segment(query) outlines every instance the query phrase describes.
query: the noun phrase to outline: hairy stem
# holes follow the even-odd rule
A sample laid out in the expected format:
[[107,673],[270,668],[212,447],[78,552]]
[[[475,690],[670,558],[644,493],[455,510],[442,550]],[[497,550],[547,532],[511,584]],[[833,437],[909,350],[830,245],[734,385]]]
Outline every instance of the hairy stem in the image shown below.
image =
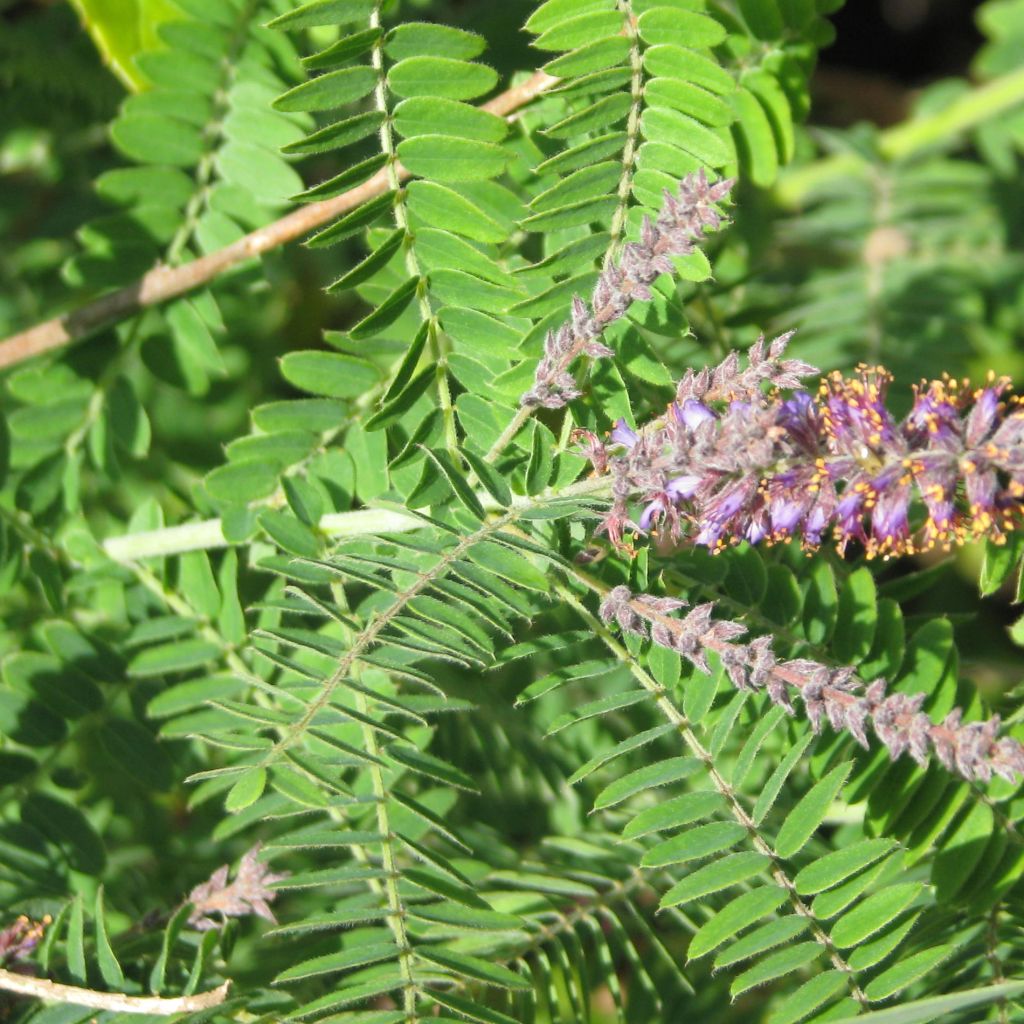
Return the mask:
[[268,751],[259,764],[262,768],[275,762],[278,757],[297,742],[313,724],[318,714],[327,707],[335,691],[349,676],[362,655],[375,646],[381,634],[414,598],[431,586],[434,581],[442,577],[455,562],[475,545],[517,518],[517,512],[512,511],[480,527],[477,531],[464,537],[453,547],[447,551],[409,587],[403,590],[387,608],[376,614],[356,637],[339,661],[334,671],[324,684],[319,695],[307,705],[304,714],[293,724],[288,726],[281,737]]
[[[452,398],[448,380],[447,362],[438,323],[425,289],[422,271],[414,249],[414,238],[410,229],[404,194],[400,188],[399,168],[388,101],[388,89],[384,65],[384,37],[382,33],[373,47],[371,54],[371,64],[378,78],[374,92],[375,107],[384,117],[379,132],[381,147],[387,161],[384,168],[388,176],[389,187],[395,194],[393,213],[395,224],[404,233],[403,246],[405,267],[409,275],[418,279],[417,300],[421,319],[427,326],[429,356],[434,365],[435,384],[443,421],[446,448],[457,458],[457,436]],[[377,2],[371,14],[369,23],[371,29],[379,29],[381,21],[381,3]]]
[[644,71],[639,37],[631,0],[617,0],[617,7],[624,17],[624,33],[630,39],[631,93],[631,105],[627,121],[626,140],[621,157],[622,169],[617,191],[618,204],[612,219],[610,230],[611,237],[604,259],[604,267],[614,259],[625,225],[633,176],[643,99]]
[[[1002,905],[997,900],[988,915],[985,936],[985,955],[992,971],[992,984],[997,985],[1005,983],[1004,967],[999,952],[999,921]],[[999,1024],[1008,1024],[1009,1019],[1007,999],[1003,998],[998,1001],[998,1015]]]
[[535,410],[529,407],[521,406],[517,411],[485,456],[485,461],[489,463],[496,461],[508,446],[519,431],[531,417]]
[[[363,722],[361,730],[365,750],[372,760],[369,767],[376,804],[377,827],[382,837],[381,844],[382,866],[386,876],[383,883],[389,910],[387,921],[398,949],[399,968],[402,976],[402,1007],[410,1024],[417,1022],[417,1002],[418,988],[412,969],[414,955],[406,924],[405,907],[399,892],[399,881],[401,877],[393,841],[394,835],[387,806],[388,790],[380,764],[381,751],[374,728]],[[355,693],[356,709],[365,717],[369,717],[369,703],[363,694]]]

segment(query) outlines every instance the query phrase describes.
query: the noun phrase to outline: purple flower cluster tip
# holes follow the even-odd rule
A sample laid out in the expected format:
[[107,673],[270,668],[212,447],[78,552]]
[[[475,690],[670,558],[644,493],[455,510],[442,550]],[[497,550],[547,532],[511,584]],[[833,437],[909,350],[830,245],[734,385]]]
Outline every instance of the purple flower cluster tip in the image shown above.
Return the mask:
[[40,921],[33,921],[25,915],[21,915],[0,931],[0,966],[11,966],[25,960],[34,950],[43,937],[46,927],[52,922],[49,914]]
[[686,372],[666,413],[635,432],[620,420],[606,443],[590,432],[578,432],[596,472],[611,474],[613,501],[600,529],[619,547],[626,530],[658,533],[716,550],[741,541],[773,543],[799,537],[806,548],[815,548],[831,530],[842,552],[851,541],[862,545],[868,557],[906,554],[986,536],[1000,544],[1019,518],[1024,490],[1024,411],[1008,393],[1009,380],[991,376],[982,388],[946,378],[917,386],[911,411],[898,422],[885,405],[891,377],[883,368],[860,366],[852,377],[831,373],[814,394],[796,388],[816,370],[801,361],[782,358],[790,333],[765,346],[762,338],[751,348],[745,369],[734,352],[716,368]]

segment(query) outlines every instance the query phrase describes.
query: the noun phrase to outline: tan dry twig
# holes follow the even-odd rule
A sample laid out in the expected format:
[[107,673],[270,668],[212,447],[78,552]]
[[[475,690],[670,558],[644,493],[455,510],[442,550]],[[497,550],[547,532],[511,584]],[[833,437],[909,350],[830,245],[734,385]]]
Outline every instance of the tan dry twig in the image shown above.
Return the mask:
[[224,1003],[231,983],[226,981],[219,987],[196,995],[166,998],[133,996],[120,993],[107,993],[54,982],[0,969],[0,990],[48,1001],[70,1004],[115,1012],[166,1016],[202,1010]]

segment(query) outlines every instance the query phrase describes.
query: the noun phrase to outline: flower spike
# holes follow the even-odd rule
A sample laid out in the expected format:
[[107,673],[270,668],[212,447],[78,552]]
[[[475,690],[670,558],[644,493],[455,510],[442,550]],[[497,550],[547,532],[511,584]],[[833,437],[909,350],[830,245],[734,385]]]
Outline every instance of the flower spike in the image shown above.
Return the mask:
[[639,241],[625,244],[619,264],[608,263],[596,283],[589,306],[578,296],[573,297],[570,318],[556,330],[547,332],[543,355],[536,369],[534,385],[520,400],[523,407],[560,408],[582,394],[568,368],[580,354],[600,359],[614,354],[600,339],[602,332],[613,322],[622,318],[633,301],[645,301],[651,298],[650,286],[660,274],[675,272],[671,257],[688,255],[708,229],[718,229],[722,219],[713,205],[726,197],[734,183],[731,179],[710,184],[703,169],[681,180],[676,194],[665,191],[664,204],[655,222],[644,217]]
[[923,767],[933,755],[946,769],[969,780],[987,781],[996,775],[1013,782],[1024,773],[1024,746],[1014,738],[999,735],[1000,719],[996,715],[985,721],[963,723],[961,709],[953,709],[941,723],[934,723],[922,709],[924,694],[888,693],[885,679],[864,684],[850,667],[832,668],[809,659],[778,660],[769,637],[763,635],[743,644],[735,641],[747,631],[740,623],[712,617],[713,603],[698,605],[681,618],[672,614],[686,604],[681,600],[631,593],[627,586],[612,588],[601,605],[600,616],[606,624],[616,623],[623,631],[651,638],[654,643],[678,652],[702,672],[708,673],[707,651],[715,651],[737,689],[766,693],[770,700],[795,716],[794,698],[802,701],[813,731],[819,733],[825,720],[836,731],[848,731],[862,748],[869,748],[868,724],[894,760],[905,753]]

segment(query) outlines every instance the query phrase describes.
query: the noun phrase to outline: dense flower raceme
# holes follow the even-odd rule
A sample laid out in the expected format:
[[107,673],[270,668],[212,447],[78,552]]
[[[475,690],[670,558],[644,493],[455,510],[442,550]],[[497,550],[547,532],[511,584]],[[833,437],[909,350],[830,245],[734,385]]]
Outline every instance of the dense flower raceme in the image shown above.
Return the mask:
[[[714,370],[687,371],[666,414],[636,432],[620,420],[607,443],[590,432],[578,432],[595,470],[611,474],[613,503],[600,529],[621,546],[624,530],[655,531],[716,550],[738,541],[777,542],[799,536],[806,547],[815,548],[831,528],[841,551],[853,540],[863,545],[868,557],[910,553],[984,536],[1001,542],[1018,517],[1024,492],[1024,411],[1008,393],[1009,380],[992,377],[982,388],[947,379],[919,385],[909,414],[898,423],[884,404],[891,377],[882,368],[861,366],[852,377],[830,374],[815,395],[795,388],[816,370],[807,364],[782,357],[790,335],[783,335],[766,347],[762,338],[751,349],[746,370],[734,352]],[[629,513],[632,501],[641,506],[634,522]]]
[[560,408],[581,394],[569,367],[578,356],[605,357],[614,353],[599,340],[602,332],[613,322],[622,318],[633,301],[651,299],[650,286],[660,274],[675,272],[672,258],[689,254],[708,228],[716,229],[722,220],[714,205],[726,197],[733,184],[732,179],[709,184],[703,169],[680,181],[676,195],[665,190],[664,203],[655,222],[644,217],[639,241],[626,244],[618,264],[610,263],[603,270],[595,286],[590,307],[577,296],[573,298],[571,318],[547,335],[543,356],[536,367],[534,387],[522,396],[521,405],[528,407]]
[[696,605],[681,619],[673,614],[687,603],[679,599],[632,593],[623,585],[610,592],[600,607],[601,619],[683,655],[702,672],[710,673],[707,651],[715,651],[733,683],[741,690],[766,693],[771,701],[795,715],[794,695],[802,701],[815,734],[826,719],[835,731],[848,731],[861,746],[869,748],[867,729],[869,725],[894,760],[905,752],[923,766],[932,754],[948,769],[970,780],[988,781],[994,774],[1012,781],[1024,773],[1024,746],[1012,737],[999,737],[1000,717],[978,722],[963,722],[961,709],[954,709],[938,724],[921,710],[924,694],[887,693],[883,678],[865,685],[850,667],[831,668],[809,659],[778,660],[774,654],[770,637],[760,636],[745,644],[736,642],[747,630],[735,621],[712,618],[713,603]]

